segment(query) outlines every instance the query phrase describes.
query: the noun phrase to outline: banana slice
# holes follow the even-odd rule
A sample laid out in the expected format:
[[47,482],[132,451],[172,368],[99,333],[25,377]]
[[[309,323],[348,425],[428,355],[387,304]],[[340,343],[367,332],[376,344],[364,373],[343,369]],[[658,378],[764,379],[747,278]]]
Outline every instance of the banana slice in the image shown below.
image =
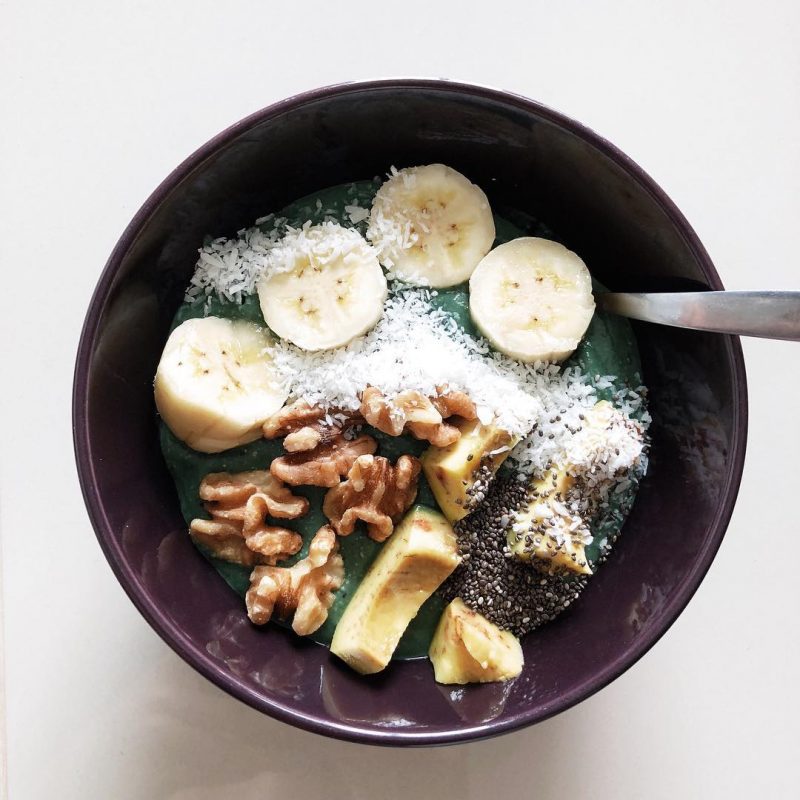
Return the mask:
[[470,313],[475,324],[494,347],[503,353],[524,362],[547,361],[560,361],[568,357],[576,348],[591,321],[595,308],[590,274],[583,261],[573,252],[558,243],[540,238],[522,237],[499,246],[487,255],[476,268],[470,280]]
[[167,340],[156,374],[154,386],[156,405],[161,416],[172,432],[194,450],[205,452],[218,452],[259,439],[263,422],[283,405],[287,397],[269,356],[271,340],[265,330],[250,322],[231,320],[215,317],[188,320],[176,328]]
[[404,169],[395,173],[380,187],[373,201],[367,235],[378,251],[380,260],[391,272],[392,276],[409,283],[437,288],[452,286],[466,281],[482,258],[489,252],[495,237],[495,225],[487,198],[483,191],[454,169],[440,164]]
[[265,273],[257,287],[262,313],[267,324],[273,332],[305,350],[313,351],[329,349],[343,345],[372,328],[380,318],[388,292],[386,279],[373,249],[356,230],[329,222],[292,231],[268,255]]

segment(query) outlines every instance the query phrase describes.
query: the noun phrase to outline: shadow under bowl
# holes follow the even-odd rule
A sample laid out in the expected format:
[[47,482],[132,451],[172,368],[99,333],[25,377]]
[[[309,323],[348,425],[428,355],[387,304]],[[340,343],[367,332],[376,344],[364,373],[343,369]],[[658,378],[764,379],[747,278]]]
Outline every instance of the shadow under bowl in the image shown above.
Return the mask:
[[545,719],[581,701],[620,675],[650,648],[678,616],[699,585],[721,542],[734,505],[743,466],[747,420],[745,371],[739,341],[732,337],[635,324],[653,416],[651,467],[613,555],[574,606],[558,620],[524,639],[525,669],[519,679],[508,684],[445,688],[434,683],[428,660],[395,663],[384,674],[364,679],[340,664],[325,648],[302,641],[278,627],[256,628],[248,623],[241,602],[191,544],[159,447],[151,384],[159,356],[205,235],[229,235],[296,198],[327,186],[383,174],[390,168],[442,161],[461,171],[485,190],[495,211],[528,213],[548,224],[565,244],[580,253],[600,281],[613,290],[723,289],[713,265],[688,223],[659,187],[615,147],[581,125],[528,99],[485,88],[436,80],[385,80],[329,87],[293,97],[253,114],[209,141],[168,176],[137,213],[112,252],[90,304],[77,355],[73,412],[75,449],[82,488],[92,524],[109,563],[132,601],[161,637],[192,666],[227,692],[273,717],[324,735],[377,744],[437,744],[463,741],[511,731]]

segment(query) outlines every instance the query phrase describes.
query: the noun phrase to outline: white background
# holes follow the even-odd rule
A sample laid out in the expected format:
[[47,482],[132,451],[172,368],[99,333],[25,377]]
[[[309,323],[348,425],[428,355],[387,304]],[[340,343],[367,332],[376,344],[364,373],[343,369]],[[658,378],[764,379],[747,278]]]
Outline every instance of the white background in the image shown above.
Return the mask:
[[11,799],[135,798],[394,797],[797,798],[796,768],[800,735],[800,650],[796,450],[800,442],[797,395],[800,344],[746,341],[752,415],[748,457],[739,503],[721,552],[691,605],[655,649],[612,686],[568,713],[524,732],[486,743],[424,751],[378,750],[318,738],[273,721],[227,697],[178,659],[136,613],[104,561],[83,509],[73,462],[69,413],[73,361],[82,319],[100,269],[128,220],[158,182],[185,156],[232,121],[285,96],[334,81],[392,75],[445,76],[503,87],[538,99],[592,126],[632,156],[665,188],[699,232],[728,288],[798,289],[797,233],[800,216],[800,5],[792,0],[696,2],[537,2],[469,4],[466,0],[353,3],[185,2],[6,2],[0,2],[0,256],[2,267],[2,535],[8,788]]

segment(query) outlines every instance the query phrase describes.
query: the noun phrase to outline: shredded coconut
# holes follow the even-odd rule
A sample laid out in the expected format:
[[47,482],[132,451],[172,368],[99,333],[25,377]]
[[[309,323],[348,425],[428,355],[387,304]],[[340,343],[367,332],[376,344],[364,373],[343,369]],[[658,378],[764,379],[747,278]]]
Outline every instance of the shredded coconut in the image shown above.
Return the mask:
[[209,242],[200,249],[195,271],[185,294],[185,301],[193,302],[204,296],[209,297],[215,294],[219,298],[234,302],[241,302],[244,297],[254,292],[256,284],[266,266],[268,254],[280,243],[286,220],[271,215],[257,219],[255,227],[238,231],[238,239],[217,238]]
[[[394,269],[399,253],[412,247],[418,241],[418,234],[413,231],[411,221],[395,207],[391,194],[383,185],[375,195],[370,213],[366,235],[376,250],[381,264],[386,268],[388,277],[395,278]],[[392,166],[387,176],[390,180],[401,175],[405,186],[410,189],[416,182],[416,176],[407,172],[399,173],[396,167]]]
[[429,289],[399,289],[396,285],[385,306],[383,316],[373,330],[342,348],[311,354],[283,341],[276,345],[272,360],[286,382],[291,397],[328,408],[357,409],[363,389],[372,385],[390,398],[410,389],[432,397],[448,389],[466,392],[476,404],[480,421],[494,423],[519,436],[527,435],[535,425],[537,430],[511,453],[522,471],[532,472],[564,452],[566,435],[579,426],[578,415],[596,403],[596,392],[576,366],[563,369],[553,364],[525,364],[492,351],[485,339],[466,334],[451,315],[431,305]]
[[262,260],[262,274],[270,274],[293,271],[304,258],[311,263],[321,267],[342,259],[346,262],[351,258],[363,260],[371,255],[375,257],[375,252],[357,230],[345,227],[333,221],[327,221],[313,226],[309,220],[300,228],[288,227],[285,235],[280,241],[271,247]]
[[268,272],[283,272],[292,270],[303,256],[322,265],[354,253],[361,257],[376,253],[356,229],[341,226],[334,216],[326,216],[322,224],[312,225],[309,220],[299,228],[288,226],[285,219],[269,215],[258,220],[255,227],[239,230],[238,239],[216,238],[199,249],[199,258],[184,299],[188,302],[193,302],[204,296],[209,297],[213,295],[232,302],[240,302],[247,296],[254,293],[259,279]]
[[355,225],[367,219],[370,215],[370,210],[357,205],[345,205],[344,209],[350,219],[351,223]]

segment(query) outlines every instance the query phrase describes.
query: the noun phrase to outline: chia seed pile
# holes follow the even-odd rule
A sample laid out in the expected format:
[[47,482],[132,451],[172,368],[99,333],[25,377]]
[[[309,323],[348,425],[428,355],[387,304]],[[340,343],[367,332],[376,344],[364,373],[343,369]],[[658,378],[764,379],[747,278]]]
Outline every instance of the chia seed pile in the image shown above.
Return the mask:
[[473,513],[455,525],[462,562],[441,589],[446,603],[459,596],[469,606],[505,630],[521,636],[552,620],[573,602],[587,584],[586,578],[575,576],[552,576],[537,572],[531,565],[514,557],[507,546],[507,534],[514,511],[527,499],[527,485],[514,477],[502,476],[494,481]]

